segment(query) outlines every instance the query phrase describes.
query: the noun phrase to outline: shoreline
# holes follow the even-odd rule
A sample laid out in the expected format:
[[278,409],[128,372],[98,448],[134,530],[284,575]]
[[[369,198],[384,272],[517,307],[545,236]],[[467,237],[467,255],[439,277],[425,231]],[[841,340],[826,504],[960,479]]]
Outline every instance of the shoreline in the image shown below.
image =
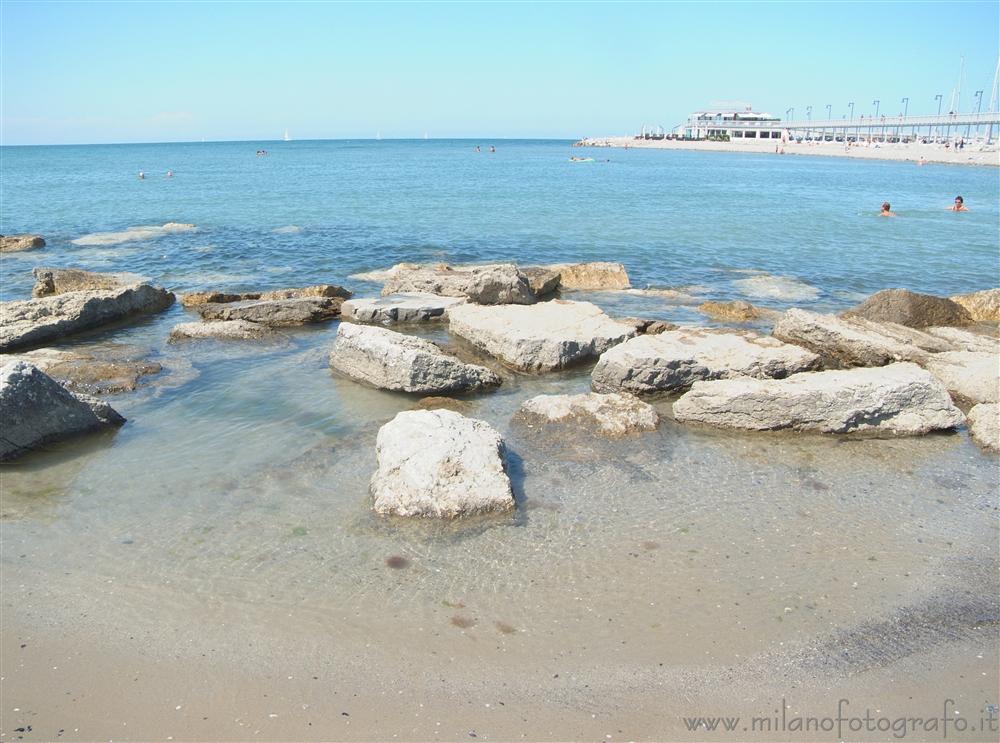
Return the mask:
[[832,157],[866,160],[908,161],[918,163],[922,156],[925,163],[1000,167],[1000,151],[995,147],[989,151],[970,147],[957,151],[938,144],[879,144],[874,146],[863,144],[846,148],[842,142],[798,142],[792,141],[782,144],[774,141],[742,142],[731,142],[672,140],[648,140],[636,139],[630,136],[583,138],[573,146],[584,147],[728,152],[778,155],[774,148],[784,148],[783,154]]

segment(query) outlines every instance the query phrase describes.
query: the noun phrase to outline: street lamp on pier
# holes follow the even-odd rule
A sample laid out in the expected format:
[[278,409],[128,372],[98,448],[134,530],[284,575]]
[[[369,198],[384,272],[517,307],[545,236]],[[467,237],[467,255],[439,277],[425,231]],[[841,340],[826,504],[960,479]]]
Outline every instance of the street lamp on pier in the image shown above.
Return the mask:
[[[873,100],[873,104],[875,107],[875,113],[873,118],[873,122],[878,120],[879,113],[880,99]],[[869,137],[869,143],[871,143],[871,137]],[[883,140],[884,138],[884,130],[883,132]],[[874,131],[871,132],[873,135]]]
[[[977,104],[976,111],[977,117],[980,112],[981,108],[982,97],[984,90],[979,90],[975,92],[974,97],[977,98]],[[971,127],[971,122],[967,130],[966,137],[969,138],[969,130]],[[977,120],[977,138],[979,134],[979,125]]]
[[811,135],[811,118],[812,106],[810,105],[806,107],[807,122],[809,120],[810,125],[807,129],[806,140],[810,139]]
[[[940,117],[941,113],[942,102],[943,94],[938,94],[935,96],[935,100],[938,101],[938,107],[937,116]],[[937,134],[937,138],[940,138],[940,121],[938,121]]]
[[[907,116],[908,110],[909,97],[904,97],[901,102],[904,104],[904,108],[903,117],[904,121],[901,123],[905,124],[905,120]],[[899,137],[901,133],[901,127],[897,131],[897,137]]]

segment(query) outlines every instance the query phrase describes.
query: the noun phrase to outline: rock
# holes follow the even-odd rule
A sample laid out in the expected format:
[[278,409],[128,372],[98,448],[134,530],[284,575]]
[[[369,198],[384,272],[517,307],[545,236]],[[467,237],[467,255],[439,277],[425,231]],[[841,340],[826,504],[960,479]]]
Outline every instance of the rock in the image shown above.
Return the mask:
[[341,306],[341,316],[345,319],[360,322],[388,324],[401,323],[414,323],[446,320],[448,309],[468,301],[463,297],[446,297],[430,294],[409,293],[392,295],[376,298],[349,299]]
[[505,469],[505,446],[499,433],[486,422],[446,410],[402,411],[379,430],[376,447],[378,467],[370,482],[374,512],[387,515],[449,518],[512,510],[515,504],[510,482]]
[[915,293],[905,289],[888,289],[872,295],[859,305],[844,313],[844,317],[860,317],[877,322],[890,322],[913,328],[922,328],[930,326],[963,326],[971,324],[973,320],[970,314],[964,307],[949,299],[928,295]]
[[198,339],[235,340],[258,340],[284,337],[272,328],[261,324],[244,320],[197,322],[180,323],[174,326],[169,336],[169,342],[175,342]]
[[926,333],[945,342],[951,347],[943,350],[972,351],[1000,354],[1000,338],[995,336],[969,330],[949,327],[930,327],[925,329]]
[[6,302],[0,305],[0,352],[41,344],[54,339],[122,320],[139,314],[157,312],[171,306],[175,295],[160,288],[143,283],[99,291],[75,291],[31,300]]
[[748,332],[727,332],[703,328],[682,328],[653,336],[645,335],[625,342],[603,353],[592,373],[592,387],[599,392],[624,391],[636,393],[668,392],[684,388],[699,380],[724,379],[741,376],[760,378],[782,378],[792,374],[818,368],[821,362],[818,356],[797,346],[783,343],[773,338]]
[[631,317],[615,318],[616,321],[634,328],[637,334],[644,334],[653,335],[676,329],[680,327],[675,324],[659,320]]
[[27,234],[19,234],[15,235],[0,235],[0,252],[14,252],[27,250],[44,247],[45,243],[44,239],[39,235]]
[[[884,334],[885,326],[867,321],[862,318],[845,318],[814,313],[798,309],[790,309],[783,314],[773,328],[772,335],[780,340],[802,346],[819,354],[827,363],[846,367],[861,366],[881,366],[894,361],[920,361],[926,356],[926,352],[918,347]],[[940,339],[936,339],[926,334],[921,334],[929,338],[928,343],[940,343]]]
[[571,264],[555,264],[543,267],[560,274],[559,286],[563,289],[574,290],[584,290],[627,289],[631,287],[629,278],[623,265],[619,263],[601,262]]
[[798,374],[779,380],[764,380],[745,377],[726,380],[698,382],[674,404],[674,414],[678,421],[703,423],[724,427],[752,430],[789,429],[830,433],[888,433],[896,435],[921,435],[933,430],[953,428],[961,424],[965,417],[953,404],[944,387],[926,371],[911,363],[895,363],[884,367],[826,371]]
[[534,267],[524,267],[520,269],[521,273],[527,277],[531,289],[536,297],[541,297],[549,295],[556,291],[559,287],[560,283],[560,273],[552,269],[540,266]]
[[972,403],[990,403],[1000,401],[1000,357],[995,353],[957,351],[930,355],[926,360],[924,365],[945,387],[951,394]]
[[621,436],[632,433],[655,430],[659,418],[654,408],[633,395],[615,393],[611,394],[586,393],[575,395],[539,395],[524,402],[517,413],[519,418],[529,421],[554,422],[567,422],[595,429],[600,433],[611,436]]
[[182,294],[180,298],[181,304],[186,307],[196,308],[201,305],[208,304],[220,304],[256,300],[274,300],[318,297],[347,299],[352,296],[351,292],[339,286],[323,284],[301,288],[292,288],[261,292],[228,293],[215,291]]
[[470,391],[501,384],[501,379],[495,373],[484,367],[467,364],[445,353],[431,342],[378,327],[348,323],[341,323],[334,348],[330,356],[330,366],[335,370],[357,381],[382,389],[414,393],[436,394]]
[[470,302],[487,305],[508,304],[531,304],[536,302],[527,278],[512,264],[499,264],[452,267],[447,265],[407,267],[404,263],[392,268],[382,290],[382,296],[403,293],[426,293],[454,297],[467,297]]
[[199,305],[195,307],[204,320],[243,320],[271,327],[288,327],[327,321],[340,317],[340,307],[344,300],[339,297],[303,297],[288,299],[263,299],[220,304],[211,304]]
[[593,303],[553,300],[530,306],[513,305],[494,307],[466,304],[449,310],[450,332],[465,339],[515,368],[526,371],[550,371],[595,358],[609,348],[636,334],[635,329],[611,319]]
[[399,263],[387,269],[380,269],[364,272],[355,273],[348,276],[352,280],[372,282],[375,283],[384,283],[390,279],[404,272],[411,271],[415,271],[424,268],[421,264],[411,263]]
[[949,299],[962,306],[975,321],[986,321],[995,322],[1000,321],[1000,288],[993,288],[972,293],[954,296]]
[[421,398],[415,405],[414,408],[425,410],[445,409],[464,414],[470,412],[475,406],[469,401],[443,396],[430,396]]
[[36,281],[32,291],[33,297],[42,297],[78,291],[93,291],[117,289],[131,284],[140,283],[142,278],[130,274],[93,272],[77,269],[66,269],[37,267],[33,271]]
[[987,451],[1000,452],[1000,406],[996,403],[981,403],[972,408],[967,417],[967,422],[972,438]]
[[161,364],[147,360],[148,351],[137,347],[117,344],[107,344],[93,347],[73,347],[65,349],[44,348],[15,355],[0,355],[0,366],[21,361],[31,364],[71,391],[87,394],[107,394],[133,391],[138,387],[142,378],[162,372]]
[[759,308],[748,302],[740,300],[725,302],[719,302],[707,301],[698,306],[698,310],[704,314],[717,320],[741,322],[749,322],[776,316],[780,313]]
[[115,410],[103,402],[70,392],[32,364],[21,361],[5,364],[0,370],[0,417],[3,421],[3,430],[0,436],[0,461],[9,461],[49,443],[108,427],[121,425],[125,421]]

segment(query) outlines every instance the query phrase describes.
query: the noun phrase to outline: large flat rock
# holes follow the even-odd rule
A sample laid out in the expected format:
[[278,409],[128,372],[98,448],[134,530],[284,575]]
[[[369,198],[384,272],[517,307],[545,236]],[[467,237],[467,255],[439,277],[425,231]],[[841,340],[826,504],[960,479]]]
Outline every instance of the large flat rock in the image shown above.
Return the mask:
[[684,388],[697,381],[746,376],[761,378],[781,378],[795,373],[819,368],[820,360],[816,354],[797,346],[784,343],[774,338],[749,332],[721,331],[702,328],[681,328],[656,335],[644,335],[627,341],[603,353],[592,373],[592,385],[597,392],[624,391],[636,393],[668,392]]
[[703,423],[723,427],[751,430],[789,429],[830,433],[886,433],[896,435],[920,435],[935,430],[952,428],[961,424],[965,417],[954,405],[944,387],[927,371],[911,363],[895,363],[884,367],[826,371],[797,374],[782,380],[763,380],[746,377],[727,380],[698,382],[674,404],[674,414],[678,421]]
[[356,298],[345,301],[341,308],[341,316],[345,319],[358,322],[387,324],[406,323],[417,323],[446,320],[448,309],[468,301],[465,297],[448,297],[423,293],[402,293],[373,298]]
[[35,267],[32,272],[37,282],[32,290],[32,297],[43,297],[71,292],[115,289],[142,282],[142,278],[133,274],[97,272],[68,268]]
[[1000,357],[994,352],[977,352],[957,351],[930,355],[923,365],[938,379],[952,395],[973,403],[990,403],[1000,401]]
[[922,361],[928,352],[939,352],[953,349],[949,342],[921,331],[899,325],[872,322],[863,318],[847,318],[815,313],[799,309],[790,309],[781,316],[773,328],[772,335],[780,340],[804,347],[820,355],[827,363],[846,367],[863,366],[880,366],[897,361]]
[[245,292],[206,291],[182,294],[180,300],[183,306],[197,309],[200,305],[211,304],[221,304],[259,300],[270,300],[312,298],[333,298],[348,299],[353,295],[350,291],[338,285],[321,284],[311,286],[263,291]]
[[163,289],[143,283],[109,289],[93,291],[75,291],[29,300],[4,302],[0,307],[0,352],[42,344],[68,335],[95,328],[141,314],[162,311],[173,303],[175,295]]
[[652,406],[629,394],[614,393],[608,394],[586,393],[574,395],[541,395],[528,399],[521,406],[515,418],[531,423],[569,423],[574,427],[581,426],[606,436],[617,437],[633,433],[656,430],[658,415]]
[[975,406],[968,412],[967,421],[972,438],[982,447],[988,451],[1000,452],[1000,406],[996,403],[983,403]]
[[93,398],[72,393],[32,364],[18,360],[0,367],[0,419],[3,423],[0,439],[0,461],[10,461],[50,443],[125,423],[124,419],[110,406]]
[[967,329],[948,327],[930,327],[925,329],[925,333],[944,341],[952,347],[942,350],[983,352],[987,353],[1000,354],[1000,339],[996,335],[992,335]]
[[336,371],[357,381],[383,389],[413,393],[438,394],[469,391],[499,385],[502,379],[486,367],[467,364],[445,353],[431,342],[375,326],[346,323],[340,324],[334,348],[330,355],[330,365]]
[[486,422],[466,417],[453,411],[437,409],[401,412],[379,430],[376,446],[378,468],[371,480],[372,507],[377,513],[396,516],[450,518],[511,510],[514,506],[512,488],[505,467],[505,446],[499,433]]
[[272,328],[262,324],[243,320],[221,320],[217,321],[179,323],[172,328],[169,339],[172,343],[190,340],[210,339],[230,341],[259,340],[272,340],[283,339],[287,338]]
[[436,266],[425,266],[409,264],[399,264],[385,273],[385,283],[382,290],[383,296],[404,293],[419,293],[455,297],[465,297],[471,302],[484,305],[533,304],[536,300],[528,279],[514,264],[495,264],[476,266],[451,266],[443,264]]
[[450,332],[463,338],[515,368],[526,371],[547,371],[559,369],[595,358],[612,346],[637,335],[634,327],[612,320],[597,306],[588,302],[555,300],[530,306],[511,305],[495,307],[466,304],[449,310]]
[[204,320],[242,320],[270,327],[290,327],[332,320],[340,316],[340,308],[345,299],[338,297],[297,297],[284,299],[265,299],[196,305],[195,308]]

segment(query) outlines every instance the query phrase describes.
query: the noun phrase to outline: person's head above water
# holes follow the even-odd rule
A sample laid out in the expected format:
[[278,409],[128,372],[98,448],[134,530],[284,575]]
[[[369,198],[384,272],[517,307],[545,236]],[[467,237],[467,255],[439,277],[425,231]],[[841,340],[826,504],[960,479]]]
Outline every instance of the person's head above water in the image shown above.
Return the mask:
[[964,201],[963,196],[959,195],[954,198],[954,205],[950,208],[954,211],[965,211],[969,210],[964,206]]
[[881,206],[881,210],[884,212],[887,212],[891,210],[891,206],[889,202],[883,202]]

